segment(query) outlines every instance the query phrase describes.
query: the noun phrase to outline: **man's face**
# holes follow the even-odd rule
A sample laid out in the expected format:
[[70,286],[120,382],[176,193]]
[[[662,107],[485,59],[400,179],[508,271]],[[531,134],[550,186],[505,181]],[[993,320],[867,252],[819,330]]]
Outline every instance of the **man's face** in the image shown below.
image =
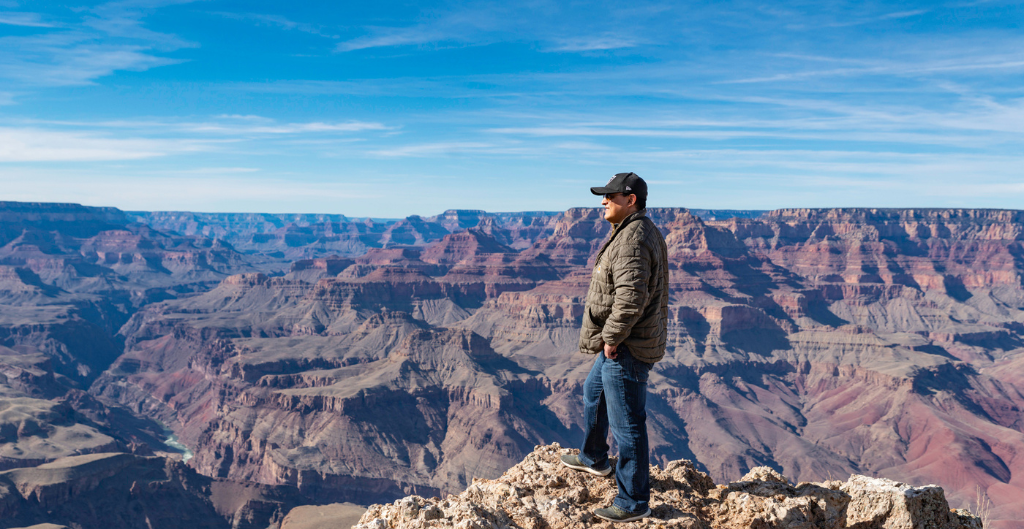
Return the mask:
[[604,195],[602,204],[605,208],[604,218],[611,223],[616,224],[622,221],[631,213],[635,211],[636,195],[624,195],[621,193],[613,193]]

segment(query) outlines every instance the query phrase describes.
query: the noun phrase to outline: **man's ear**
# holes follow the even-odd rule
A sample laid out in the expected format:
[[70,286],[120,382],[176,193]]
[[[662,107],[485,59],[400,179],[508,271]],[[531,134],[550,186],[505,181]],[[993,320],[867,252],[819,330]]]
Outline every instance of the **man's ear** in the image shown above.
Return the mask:
[[633,194],[628,195],[629,198],[627,202],[627,207],[630,207],[635,205],[637,201],[637,195]]

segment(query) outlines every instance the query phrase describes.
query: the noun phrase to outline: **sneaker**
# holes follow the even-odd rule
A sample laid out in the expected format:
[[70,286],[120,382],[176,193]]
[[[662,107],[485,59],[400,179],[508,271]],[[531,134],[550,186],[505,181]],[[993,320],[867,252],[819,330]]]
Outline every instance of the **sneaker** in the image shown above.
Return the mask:
[[563,465],[573,469],[582,471],[599,476],[608,476],[612,471],[612,467],[609,465],[602,469],[594,468],[582,462],[577,455],[572,454],[561,455],[560,460]]
[[651,509],[648,508],[641,512],[632,512],[626,511],[613,504],[609,507],[605,508],[599,508],[594,510],[595,515],[605,520],[616,523],[636,521],[648,517],[651,513]]

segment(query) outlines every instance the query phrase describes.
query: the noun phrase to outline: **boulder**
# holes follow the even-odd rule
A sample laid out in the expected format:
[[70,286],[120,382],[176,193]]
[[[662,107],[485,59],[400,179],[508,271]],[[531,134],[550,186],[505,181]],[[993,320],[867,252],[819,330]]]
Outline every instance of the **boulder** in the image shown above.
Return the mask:
[[820,484],[803,483],[796,487],[789,485],[788,479],[769,467],[762,466],[752,469],[739,481],[713,490],[707,495],[712,502],[709,514],[712,527],[733,529],[749,528],[837,529],[845,527],[845,510],[850,500],[849,496],[839,490],[841,482],[833,481]]
[[847,508],[846,519],[847,526],[855,526],[859,529],[954,529],[964,525],[961,521],[961,514],[951,512],[942,488],[932,485],[917,487],[887,479],[853,475],[839,489],[850,496],[850,503]]

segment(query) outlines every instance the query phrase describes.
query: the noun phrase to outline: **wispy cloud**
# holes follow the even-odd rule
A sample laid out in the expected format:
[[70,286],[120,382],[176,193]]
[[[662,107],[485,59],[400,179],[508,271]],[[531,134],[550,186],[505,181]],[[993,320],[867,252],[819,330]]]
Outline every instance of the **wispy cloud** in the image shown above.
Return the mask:
[[339,52],[347,52],[372,48],[411,45],[416,45],[447,40],[457,40],[460,36],[443,31],[439,28],[427,26],[417,26],[406,28],[370,28],[371,34],[353,39],[337,44],[335,50]]
[[274,27],[286,30],[292,30],[311,34],[331,39],[340,39],[339,35],[323,26],[303,22],[295,21],[281,15],[254,13],[245,13],[215,12],[216,15],[231,19],[249,21],[256,23],[258,25]]
[[42,17],[38,13],[22,12],[0,12],[0,25],[6,25],[27,27],[48,28],[55,25],[43,21]]
[[548,51],[569,52],[576,52],[599,51],[621,49],[635,47],[640,43],[633,39],[625,38],[614,36],[595,36],[591,37],[580,37],[568,39],[562,39],[556,40],[554,44]]
[[[33,169],[15,168],[0,175],[0,183],[4,188],[4,198],[8,200],[62,202],[73,202],[99,206],[113,206],[128,210],[164,210],[289,212],[323,208],[340,200],[363,199],[379,199],[379,189],[374,192],[349,183],[297,181],[287,175],[219,174],[192,173],[188,171],[169,171],[144,175],[145,185],[138,185],[138,178],[107,174],[103,172],[54,172],[42,173]],[[60,185],[39,186],[41,182]]]
[[118,71],[142,71],[157,67],[180,63],[182,59],[166,57],[157,54],[197,45],[171,34],[155,32],[145,27],[143,20],[152,8],[179,2],[137,2],[106,2],[90,9],[79,10],[80,18],[76,22],[48,23],[37,13],[0,13],[0,23],[27,26],[51,30],[27,36],[8,36],[0,38],[0,48],[11,50],[0,55],[0,78],[16,81],[26,86],[62,86],[87,84]]
[[127,45],[114,45],[91,43],[79,35],[65,34],[36,37],[10,37],[0,38],[0,46],[8,45],[23,50],[21,54],[6,54],[0,57],[0,76],[16,80],[26,85],[42,85],[59,86],[89,84],[94,80],[117,71],[141,71],[160,66],[175,64],[182,61],[151,55],[144,47]]
[[151,56],[136,49],[117,47],[85,46],[59,53],[48,63],[21,61],[12,58],[0,59],[0,65],[9,79],[16,79],[27,85],[42,85],[59,86],[88,84],[97,78],[109,75],[116,71],[141,71],[155,67],[175,64],[182,61]]
[[184,130],[199,132],[210,132],[230,134],[291,134],[341,132],[382,131],[393,129],[380,123],[372,122],[350,121],[338,123],[328,123],[320,122],[255,125],[244,126],[219,123],[185,123],[178,125]]
[[322,145],[322,150],[328,150],[343,142],[359,140],[353,134],[370,132],[387,133],[395,129],[380,123],[359,121],[278,123],[274,120],[258,116],[229,116],[205,121],[150,120],[80,121],[9,120],[7,125],[0,125],[0,162],[42,162],[138,160],[175,155],[189,155],[231,151],[237,154],[271,156],[287,151],[283,137],[306,141],[311,146]]
[[487,129],[491,133],[543,137],[583,137],[681,139],[721,141],[756,138],[819,141],[828,140],[832,141],[879,142],[901,143],[916,145],[963,145],[967,143],[978,143],[986,141],[968,137],[910,132],[861,131],[799,132],[779,130],[739,130],[705,129],[693,130],[636,128],[626,127],[572,127],[543,126],[539,127],[504,128]]
[[50,162],[134,160],[156,157],[177,153],[202,151],[208,148],[203,142],[194,140],[119,138],[113,138],[87,133],[54,131],[31,128],[20,128],[0,127],[0,162]]
[[866,25],[893,20],[898,20],[923,15],[929,12],[929,9],[913,9],[887,13],[875,16],[865,17],[855,17],[849,20],[845,20],[822,24],[822,27],[839,28]]
[[404,157],[456,156],[468,153],[479,153],[483,151],[493,151],[497,145],[492,143],[476,142],[445,142],[418,144],[391,148],[371,150],[367,153],[374,156],[393,158]]
[[190,174],[213,175],[248,173],[255,173],[260,171],[260,168],[244,167],[199,167],[201,168],[187,169],[180,169],[172,171],[175,174]]
[[481,3],[470,8],[461,8],[442,10],[436,10],[426,6],[416,8],[422,11],[409,23],[389,26],[379,25],[366,25],[361,28],[363,35],[340,42],[334,49],[338,52],[348,52],[376,48],[405,46],[438,45],[479,45],[512,40],[513,29],[523,21],[511,15],[515,8],[505,3]]
[[977,62],[975,58],[959,62],[945,61],[922,64],[900,63],[881,64],[869,67],[852,67],[780,73],[761,77],[752,77],[719,81],[720,84],[734,84],[761,83],[785,81],[796,81],[814,78],[827,77],[846,77],[880,75],[895,76],[910,76],[939,73],[972,72],[986,70],[999,70],[1024,71],[1024,57],[1004,58],[1006,59],[985,57],[982,62]]
[[164,51],[172,51],[177,49],[197,46],[196,43],[183,39],[173,34],[157,32],[146,27],[144,20],[158,9],[163,7],[193,3],[200,0],[116,0],[100,4],[87,11],[82,20],[84,26],[93,28],[108,36],[131,39],[148,43],[151,47]]
[[368,131],[389,131],[397,128],[380,123],[354,120],[335,122],[305,122],[279,123],[273,119],[256,115],[222,115],[207,121],[132,119],[105,121],[81,121],[33,120],[32,124],[91,129],[130,129],[162,134],[171,133],[214,133],[220,135],[270,135],[318,133],[344,133]]
[[579,151],[594,152],[607,152],[615,150],[614,148],[602,144],[582,141],[566,141],[553,144],[553,148],[581,152]]
[[[569,52],[582,53],[639,47],[647,41],[629,35],[637,32],[636,20],[624,29],[617,21],[622,18],[630,18],[634,12],[645,13],[649,16],[657,16],[637,6],[633,12],[613,10],[608,15],[612,24],[596,25],[583,19],[582,13],[569,12],[559,13],[563,17],[550,20],[537,20],[537,10],[561,11],[563,7],[518,6],[511,4],[493,4],[482,8],[460,10],[429,17],[417,24],[396,27],[368,26],[363,28],[366,34],[338,43],[335,51],[344,52],[385,47],[451,44],[476,46],[497,43],[522,43],[532,45],[545,52]],[[608,31],[607,25],[613,26],[615,31]]]
[[917,9],[915,10],[910,10],[888,13],[879,17],[881,19],[899,19],[911,17],[921,15],[929,12],[931,10],[925,9]]

